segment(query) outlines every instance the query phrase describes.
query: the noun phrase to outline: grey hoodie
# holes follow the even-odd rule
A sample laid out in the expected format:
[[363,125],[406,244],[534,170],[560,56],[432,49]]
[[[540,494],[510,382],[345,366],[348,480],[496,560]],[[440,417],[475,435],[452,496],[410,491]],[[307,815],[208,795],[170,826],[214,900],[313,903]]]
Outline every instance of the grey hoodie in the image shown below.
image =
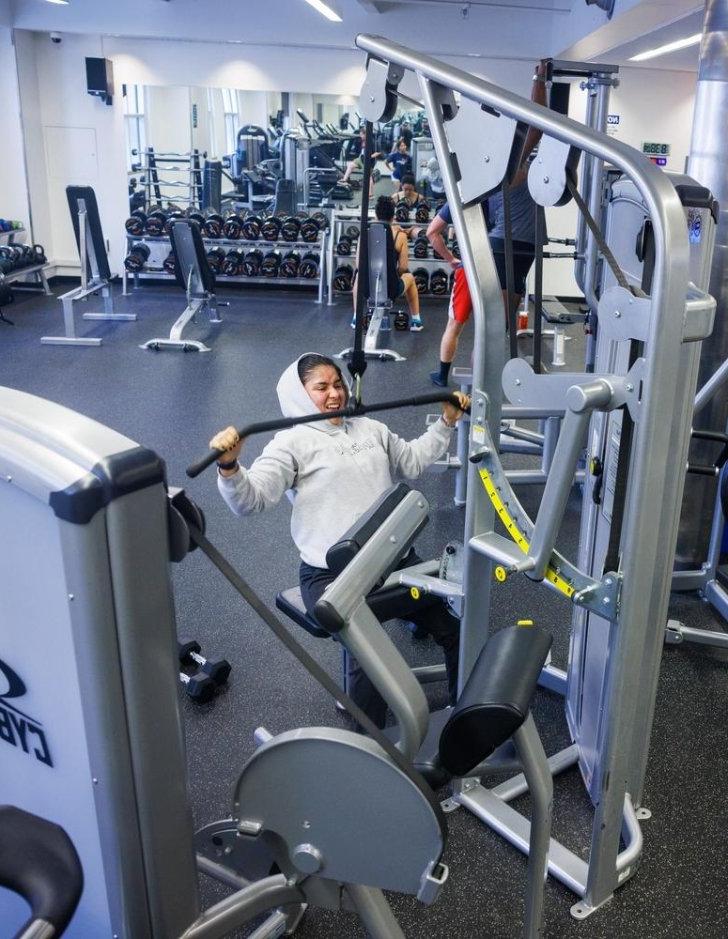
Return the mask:
[[[363,416],[345,419],[339,426],[327,421],[293,427],[279,432],[248,469],[241,467],[237,473],[227,477],[218,476],[218,488],[231,510],[240,516],[262,511],[277,504],[287,491],[292,502],[291,533],[303,562],[326,569],[326,552],[392,483],[394,475],[413,479],[447,451],[452,431],[442,420],[432,423],[421,437],[408,442],[394,434],[381,422]],[[276,386],[283,416],[295,417],[315,413],[316,408],[298,377],[298,358],[284,372]]]

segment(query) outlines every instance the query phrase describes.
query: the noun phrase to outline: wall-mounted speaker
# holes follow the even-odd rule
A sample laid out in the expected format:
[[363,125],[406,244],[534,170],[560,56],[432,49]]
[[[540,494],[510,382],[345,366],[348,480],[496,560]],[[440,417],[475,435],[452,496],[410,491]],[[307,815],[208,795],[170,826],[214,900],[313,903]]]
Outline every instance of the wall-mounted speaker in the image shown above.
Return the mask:
[[104,58],[86,57],[85,61],[86,65],[87,90],[90,95],[100,97],[107,105],[111,105],[114,91],[113,84],[113,65],[111,60]]

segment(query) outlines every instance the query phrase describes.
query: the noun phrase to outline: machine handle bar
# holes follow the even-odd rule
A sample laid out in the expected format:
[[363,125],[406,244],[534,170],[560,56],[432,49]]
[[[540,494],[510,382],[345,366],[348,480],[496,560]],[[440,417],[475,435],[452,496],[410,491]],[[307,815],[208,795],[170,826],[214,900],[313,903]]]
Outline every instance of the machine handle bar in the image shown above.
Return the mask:
[[[238,430],[240,439],[261,433],[286,429],[297,425],[332,419],[338,417],[353,417],[375,412],[442,402],[448,402],[460,409],[460,402],[452,392],[440,391],[417,396],[365,405],[360,403],[351,405],[337,411],[321,412],[294,418],[282,418],[249,424]],[[217,460],[225,452],[211,448],[205,456],[187,468],[186,473],[189,478],[195,478],[205,469]]]

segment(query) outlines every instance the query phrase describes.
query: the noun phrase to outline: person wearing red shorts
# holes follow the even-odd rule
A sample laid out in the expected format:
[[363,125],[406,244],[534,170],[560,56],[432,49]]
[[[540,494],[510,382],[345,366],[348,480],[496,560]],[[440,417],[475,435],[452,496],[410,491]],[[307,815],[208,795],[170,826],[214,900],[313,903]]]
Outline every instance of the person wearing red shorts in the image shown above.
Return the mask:
[[[447,387],[450,369],[456,353],[460,335],[472,312],[472,299],[462,264],[447,247],[445,236],[453,218],[446,202],[428,226],[427,236],[436,256],[440,256],[455,271],[448,312],[448,321],[440,342],[440,357],[438,369],[430,373],[431,382],[442,387]],[[524,158],[511,183],[510,194],[514,276],[514,294],[512,301],[517,308],[525,289],[525,280],[535,254],[535,206],[528,189],[526,159],[539,141],[541,132],[530,128],[523,149]],[[508,299],[506,287],[505,238],[502,192],[498,191],[483,201],[483,209],[489,231],[489,238],[503,295],[504,308],[508,310]],[[545,104],[545,66],[542,62],[537,67],[531,99],[537,103]]]

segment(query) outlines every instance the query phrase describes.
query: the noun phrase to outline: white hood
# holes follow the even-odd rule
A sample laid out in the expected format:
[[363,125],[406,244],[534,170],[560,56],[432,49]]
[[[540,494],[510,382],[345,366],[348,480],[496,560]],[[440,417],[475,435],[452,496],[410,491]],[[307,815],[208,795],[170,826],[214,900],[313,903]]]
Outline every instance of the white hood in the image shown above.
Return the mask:
[[[298,375],[298,364],[302,358],[313,353],[305,353],[288,366],[279,379],[276,389],[282,414],[286,417],[299,417],[317,413],[317,408],[306,391]],[[336,430],[336,426],[327,421],[310,424],[314,428],[331,433]],[[344,377],[348,401],[351,395],[351,389]]]

